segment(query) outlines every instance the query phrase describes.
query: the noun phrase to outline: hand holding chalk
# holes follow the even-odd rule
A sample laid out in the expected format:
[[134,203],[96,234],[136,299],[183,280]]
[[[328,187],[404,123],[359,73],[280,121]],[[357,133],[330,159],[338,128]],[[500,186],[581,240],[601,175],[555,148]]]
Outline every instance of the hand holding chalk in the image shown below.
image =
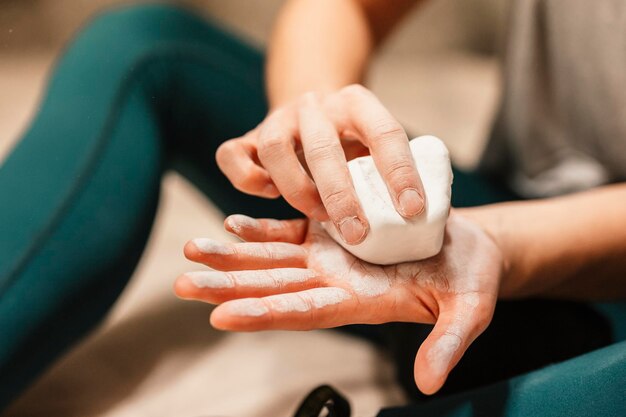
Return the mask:
[[332,223],[324,222],[324,228],[336,242],[355,256],[370,263],[387,265],[424,259],[434,256],[441,250],[446,222],[450,208],[452,173],[448,151],[442,141],[433,136],[421,136],[410,141],[410,148],[424,188],[426,204],[421,214],[408,219],[398,215],[385,184],[377,169],[371,156],[362,157],[351,160],[348,164],[358,198],[369,222],[370,230],[365,240],[356,245],[349,245],[340,236]]

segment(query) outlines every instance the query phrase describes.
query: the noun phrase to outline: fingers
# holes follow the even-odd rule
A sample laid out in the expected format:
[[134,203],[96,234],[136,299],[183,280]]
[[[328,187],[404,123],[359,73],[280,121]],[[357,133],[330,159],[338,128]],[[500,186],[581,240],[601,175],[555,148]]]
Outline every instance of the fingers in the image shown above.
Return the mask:
[[244,215],[236,214],[226,218],[224,222],[224,226],[227,231],[248,242],[287,242],[297,244],[303,243],[306,234],[308,223],[306,219],[285,220],[265,219],[255,219]]
[[256,145],[255,145],[257,133],[256,129],[240,138],[232,139],[225,142],[219,147],[216,153],[216,160],[220,169],[233,185],[237,189],[243,192],[254,195],[267,198],[277,198],[280,194],[278,190],[272,181],[269,173],[255,162],[256,156]]
[[415,362],[415,380],[418,387],[424,394],[432,394],[438,391],[443,385],[449,373],[461,358],[469,346],[484,330],[491,320],[495,303],[493,297],[476,293],[467,293],[456,297],[450,306],[443,306],[439,317],[433,329],[418,351]]
[[359,322],[354,313],[358,306],[355,298],[346,290],[334,287],[316,288],[298,292],[276,295],[260,298],[250,298],[228,301],[214,309],[211,315],[211,324],[218,329],[238,331],[277,330],[305,330],[334,327],[350,323],[346,319],[351,318],[350,322]]
[[186,243],[184,250],[185,256],[192,261],[202,263],[212,268],[224,271],[281,268],[287,268],[292,267],[297,268],[306,267],[307,259],[307,253],[305,249],[298,245],[280,242],[262,243],[238,243],[232,244],[219,242],[206,238],[198,238]]
[[363,87],[357,85],[344,88],[343,92],[347,98],[347,111],[350,121],[361,135],[369,148],[378,170],[386,184],[398,213],[405,217],[411,217],[421,213],[425,204],[423,187],[410,150],[407,135],[400,124],[374,95]]
[[220,303],[234,299],[253,297],[261,297],[276,294],[295,292],[317,287],[322,284],[323,279],[313,270],[301,268],[280,268],[276,269],[239,271],[232,272],[210,271],[199,271],[186,273],[177,278],[175,285],[175,293],[180,297],[186,299],[192,299],[212,303]]
[[297,133],[297,120],[288,110],[278,110],[267,117],[259,133],[258,141],[259,145],[258,154],[261,163],[267,170],[277,188],[288,203],[308,216],[319,221],[324,221],[328,218],[315,185],[299,161],[294,146]]
[[349,244],[358,244],[366,237],[369,226],[367,220],[358,200],[347,165],[346,158],[335,127],[324,114],[315,96],[311,93],[303,97],[303,104],[300,108],[299,115],[300,134],[306,160],[330,220],[334,223],[343,239]]

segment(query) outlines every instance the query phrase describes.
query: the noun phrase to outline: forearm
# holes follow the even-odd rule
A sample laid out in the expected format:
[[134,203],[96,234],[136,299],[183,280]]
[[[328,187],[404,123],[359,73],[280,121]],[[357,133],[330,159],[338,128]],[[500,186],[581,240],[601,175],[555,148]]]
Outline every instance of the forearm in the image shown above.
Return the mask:
[[375,47],[408,10],[415,0],[396,0],[391,8],[385,1],[365,0],[290,0],[285,6],[279,15],[270,43],[266,73],[267,91],[271,107],[276,107],[308,91],[332,91],[349,84],[362,82],[369,58]]
[[619,184],[559,198],[498,204],[459,210],[464,214],[480,223],[494,238],[503,251],[506,263],[500,295],[505,298],[532,296],[560,297],[575,299],[616,299],[626,297],[626,188],[626,184]]

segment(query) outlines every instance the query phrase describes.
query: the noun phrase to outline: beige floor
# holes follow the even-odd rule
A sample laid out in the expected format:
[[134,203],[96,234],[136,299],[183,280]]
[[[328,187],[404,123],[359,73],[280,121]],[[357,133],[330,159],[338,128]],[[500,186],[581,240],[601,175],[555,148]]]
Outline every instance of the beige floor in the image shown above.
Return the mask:
[[[175,173],[164,178],[162,200],[152,238],[140,265],[126,291],[104,324],[69,352],[6,412],[7,416],[193,416],[274,417],[290,415],[302,395],[317,384],[328,382],[337,386],[352,399],[356,416],[373,416],[380,407],[400,403],[404,400],[393,381],[387,360],[368,344],[330,331],[299,333],[278,332],[249,334],[226,334],[211,329],[207,322],[210,306],[180,301],[171,294],[171,285],[175,275],[194,267],[182,257],[181,248],[185,241],[196,236],[209,236],[220,239],[229,239],[221,229],[221,215],[206,199]],[[497,67],[493,59],[465,53],[452,53],[417,57],[395,52],[377,62],[370,83],[387,105],[411,131],[437,134],[448,143],[457,162],[468,167],[475,159],[487,131],[497,94]],[[54,55],[49,52],[33,53],[0,56],[0,156],[8,151],[33,114],[47,71]]]

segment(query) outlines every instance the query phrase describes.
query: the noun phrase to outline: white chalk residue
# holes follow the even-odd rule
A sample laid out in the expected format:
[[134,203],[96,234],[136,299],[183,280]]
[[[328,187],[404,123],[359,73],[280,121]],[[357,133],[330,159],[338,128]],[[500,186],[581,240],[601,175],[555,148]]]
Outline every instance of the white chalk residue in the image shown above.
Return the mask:
[[232,288],[236,286],[252,288],[280,288],[292,284],[304,282],[317,276],[315,272],[311,270],[298,268],[280,268],[271,270],[248,270],[233,272],[207,271],[199,271],[184,273],[197,288]]
[[455,354],[460,347],[461,343],[461,339],[458,335],[450,333],[445,333],[436,341],[434,345],[428,353],[428,361],[433,372],[437,375],[443,375],[448,368]]
[[365,273],[362,275],[353,274],[349,275],[349,281],[351,286],[357,294],[364,296],[371,297],[382,295],[390,289],[390,280],[385,276],[376,276]]
[[310,310],[310,304],[306,300],[295,293],[291,293],[289,294],[285,294],[267,297],[267,301],[270,303],[272,310],[280,313],[301,312],[305,312]]
[[462,294],[460,297],[467,305],[471,307],[471,310],[475,309],[479,304],[480,300],[480,298],[479,294],[475,292],[471,292],[471,293]]
[[260,228],[260,222],[253,218],[245,215],[237,214],[229,217],[227,223],[230,227],[237,235],[241,234],[243,229],[255,229]]
[[207,238],[197,238],[192,240],[192,242],[200,252],[209,254],[213,254],[228,255],[233,253],[232,249],[228,246],[220,242]]
[[[391,286],[390,280],[381,267],[372,265],[364,266],[355,262],[354,258],[344,250],[337,247],[330,237],[326,237],[326,240],[322,240],[317,244],[313,246],[310,250],[317,266],[321,269],[322,275],[329,276],[340,277],[344,282],[348,282],[357,295],[361,296],[372,297],[381,295],[388,291]],[[319,230],[319,233],[328,236],[321,231],[319,223],[311,223],[310,227]]]
[[326,306],[338,304],[350,298],[350,294],[346,290],[339,288],[327,287],[329,288],[318,288],[307,291],[314,306],[319,309]]
[[313,308],[320,309],[330,305],[338,304],[350,298],[349,293],[343,289],[339,288],[324,287],[322,288],[316,288],[298,293],[291,293],[271,296],[266,298],[266,301],[270,303],[272,309],[280,313],[301,312],[307,312]]
[[466,325],[471,322],[476,308],[479,304],[480,298],[477,293],[468,293],[460,296],[463,303],[456,312],[452,321],[446,331],[435,343],[433,347],[428,354],[428,358],[431,368],[436,374],[441,375],[446,371],[455,354],[460,347],[463,340],[468,337]]
[[227,303],[227,307],[230,314],[238,316],[243,316],[258,317],[269,313],[269,310],[265,304],[259,299],[250,298],[248,299],[242,299],[231,301]]
[[260,258],[266,260],[270,259],[275,260],[283,260],[287,259],[300,258],[304,257],[305,253],[303,249],[300,246],[288,243],[279,242],[263,243],[251,242],[253,243],[244,243],[234,244],[232,253],[236,253],[239,255],[252,258]]
[[297,268],[277,268],[279,269],[266,270],[244,271],[233,273],[235,281],[238,286],[258,288],[281,288],[289,284],[300,283],[316,277],[316,273],[312,270]]
[[191,241],[201,253],[205,254],[220,255],[241,255],[246,257],[268,259],[280,260],[296,258],[302,258],[306,253],[300,246],[288,243],[278,242],[261,243],[257,242],[230,244],[226,244],[207,238],[196,238]]
[[188,277],[194,285],[198,288],[232,288],[235,284],[230,276],[225,273],[217,271],[196,271],[194,272],[188,272],[183,275]]

